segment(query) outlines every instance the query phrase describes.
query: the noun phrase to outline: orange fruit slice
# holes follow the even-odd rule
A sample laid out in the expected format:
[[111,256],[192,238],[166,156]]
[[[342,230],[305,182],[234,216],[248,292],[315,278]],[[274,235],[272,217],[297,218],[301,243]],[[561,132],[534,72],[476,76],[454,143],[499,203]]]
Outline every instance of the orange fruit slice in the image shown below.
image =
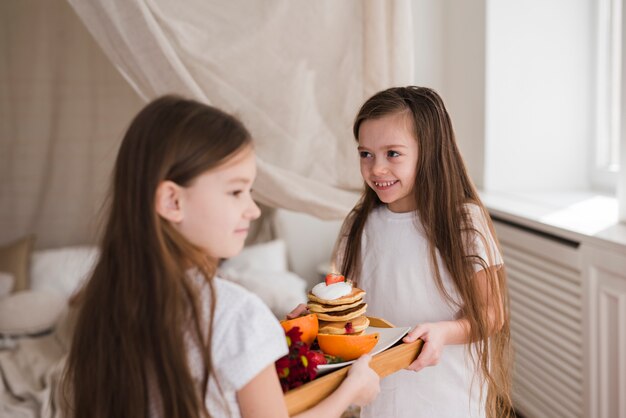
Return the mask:
[[319,327],[318,319],[316,314],[310,314],[296,318],[282,321],[280,323],[283,328],[286,332],[297,326],[302,333],[301,337],[303,342],[310,346],[318,335],[318,331]]
[[346,361],[353,360],[364,354],[369,353],[378,342],[379,333],[372,334],[352,335],[342,335],[318,334],[317,338],[320,348],[324,353],[341,358]]

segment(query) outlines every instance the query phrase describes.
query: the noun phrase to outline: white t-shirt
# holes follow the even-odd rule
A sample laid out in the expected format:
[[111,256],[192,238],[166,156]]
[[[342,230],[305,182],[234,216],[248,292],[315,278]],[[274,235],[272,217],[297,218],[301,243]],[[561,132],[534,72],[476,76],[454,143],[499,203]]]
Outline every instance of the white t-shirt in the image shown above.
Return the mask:
[[[358,284],[366,291],[367,315],[384,318],[397,326],[414,326],[421,323],[456,319],[456,310],[449,305],[438,290],[431,267],[428,242],[420,225],[415,223],[415,213],[393,213],[384,205],[372,211],[367,221],[362,238],[361,257],[362,269]],[[440,363],[417,372],[402,370],[381,380],[381,394],[368,406],[363,408],[361,417],[392,418],[408,417],[477,418],[485,416],[484,403],[479,400],[480,387],[477,382],[471,387],[474,369],[467,354],[465,345],[450,345],[444,347]],[[467,205],[475,227],[486,237],[487,245],[477,236],[472,236],[475,252],[492,265],[502,265],[501,258],[479,207],[475,205]],[[458,296],[448,272],[438,257],[443,283],[448,292],[458,301]],[[477,264],[474,270],[478,271],[482,268]]]
[[[237,400],[236,393],[265,368],[288,352],[284,331],[275,317],[259,297],[238,285],[216,277],[214,281],[217,300],[212,335],[212,359],[214,373],[221,387],[223,396],[219,393],[215,380],[210,377],[204,403],[213,418],[225,417],[234,418],[241,416]],[[189,331],[185,336],[185,341],[191,373],[197,387],[201,388],[205,368],[200,348]],[[194,279],[201,286],[202,316],[202,329],[206,329],[210,315],[210,289],[201,276],[197,275]],[[152,407],[151,417],[163,416],[158,411],[158,407]]]

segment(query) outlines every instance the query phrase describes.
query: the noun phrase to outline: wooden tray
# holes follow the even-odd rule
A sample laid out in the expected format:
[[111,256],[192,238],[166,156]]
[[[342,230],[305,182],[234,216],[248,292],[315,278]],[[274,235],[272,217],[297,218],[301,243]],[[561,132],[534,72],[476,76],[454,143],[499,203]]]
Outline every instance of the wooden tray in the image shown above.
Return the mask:
[[[346,366],[333,372],[320,377],[298,388],[288,391],[285,395],[285,399],[290,416],[299,413],[308,409],[315,405],[332,393],[341,383],[347,374],[350,366]],[[423,344],[423,340],[419,340],[407,344],[401,343],[374,356],[370,363],[370,367],[376,371],[381,378],[407,367],[413,362],[419,353]],[[384,328],[395,327],[383,319],[374,317],[369,317],[371,326]]]

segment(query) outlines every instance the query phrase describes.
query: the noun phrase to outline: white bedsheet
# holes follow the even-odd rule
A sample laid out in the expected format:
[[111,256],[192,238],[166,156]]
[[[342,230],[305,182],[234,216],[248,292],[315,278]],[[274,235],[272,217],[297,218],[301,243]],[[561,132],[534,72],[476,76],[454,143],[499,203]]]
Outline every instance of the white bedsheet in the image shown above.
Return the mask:
[[65,349],[55,333],[39,337],[20,340],[18,346],[13,350],[0,351],[0,417],[31,418],[41,417],[54,418],[61,416],[59,412],[55,401],[51,401],[51,394],[55,393],[65,363],[66,355]]

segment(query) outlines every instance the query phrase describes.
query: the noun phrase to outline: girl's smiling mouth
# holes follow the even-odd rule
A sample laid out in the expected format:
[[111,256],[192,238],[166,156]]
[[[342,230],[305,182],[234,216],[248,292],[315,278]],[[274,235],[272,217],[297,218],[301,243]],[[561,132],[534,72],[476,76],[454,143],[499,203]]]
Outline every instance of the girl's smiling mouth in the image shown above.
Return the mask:
[[394,185],[400,181],[398,180],[393,180],[391,181],[385,181],[383,182],[373,181],[373,183],[378,190],[386,190],[390,188]]

